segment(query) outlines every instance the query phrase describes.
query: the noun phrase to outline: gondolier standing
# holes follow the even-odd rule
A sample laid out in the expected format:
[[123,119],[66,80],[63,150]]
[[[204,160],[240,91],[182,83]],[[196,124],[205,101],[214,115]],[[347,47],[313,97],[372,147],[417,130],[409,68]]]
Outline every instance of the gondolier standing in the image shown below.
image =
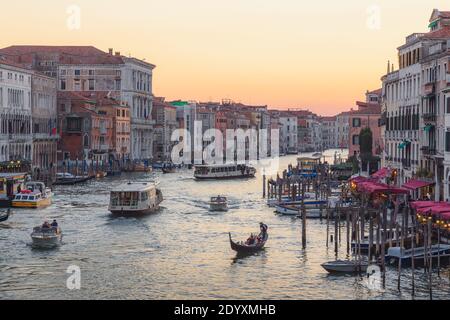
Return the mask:
[[260,226],[261,234],[262,238],[264,238],[264,236],[267,232],[268,228],[268,226],[262,222],[260,222]]

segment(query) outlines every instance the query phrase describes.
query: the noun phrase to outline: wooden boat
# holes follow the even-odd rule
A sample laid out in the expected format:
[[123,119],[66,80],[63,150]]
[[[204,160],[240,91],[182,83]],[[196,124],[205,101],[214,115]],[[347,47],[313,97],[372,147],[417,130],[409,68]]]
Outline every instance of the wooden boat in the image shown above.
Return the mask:
[[198,180],[209,180],[228,179],[247,178],[251,178],[255,177],[256,169],[252,167],[245,165],[241,165],[205,165],[195,166],[194,177]]
[[92,177],[88,175],[78,176],[73,175],[69,173],[57,173],[56,177],[56,181],[53,185],[74,185],[76,184],[85,182],[91,179],[92,179]]
[[[307,218],[314,219],[320,218],[320,210],[322,206],[322,217],[326,217],[326,212],[327,202],[322,200],[305,200],[304,203]],[[284,215],[293,216],[297,216],[301,215],[302,204],[287,205],[282,204],[280,205],[276,205],[275,208],[276,213]]]
[[4,222],[7,221],[10,215],[10,211],[8,208],[8,210],[4,212],[0,212],[0,222]]
[[156,184],[152,182],[134,183],[129,182],[113,189],[110,194],[110,198],[109,211],[114,214],[123,215],[139,215],[152,213],[158,210],[160,203],[164,200],[160,189],[156,188]]
[[[291,196],[281,196],[281,203],[278,198],[272,198],[267,200],[267,204],[269,207],[273,207],[279,204],[290,205],[297,205],[301,204],[302,196],[297,196],[293,201]],[[312,193],[305,193],[304,199],[314,199],[316,194]]]
[[424,261],[426,254],[428,258],[436,259],[442,255],[448,256],[450,253],[450,245],[446,244],[436,244],[432,246],[430,250],[426,250],[424,246],[412,249],[407,249],[399,247],[393,247],[388,249],[388,252],[385,260],[391,264],[397,264],[401,260],[403,265],[407,266],[411,264],[411,260],[413,257],[416,263],[420,263]]
[[228,204],[227,198],[219,195],[220,196],[214,197],[213,196],[210,200],[210,210],[213,211],[227,211],[228,209]]
[[53,194],[50,188],[47,188],[43,182],[29,182],[24,185],[26,189],[15,195],[15,197],[12,202],[12,207],[25,208],[38,208],[45,207],[51,205],[52,201]]
[[48,249],[53,248],[57,246],[61,243],[62,237],[62,232],[59,227],[43,228],[39,226],[34,228],[31,234],[32,242],[32,246],[35,248],[39,248]]
[[[399,243],[397,245],[397,236],[399,240],[399,242],[401,241],[400,233],[399,236],[394,228],[392,232],[388,230],[385,232],[384,229],[381,229],[381,234],[386,233],[385,238],[385,245],[387,249],[389,245],[391,241],[392,242],[394,246],[400,245],[400,243]],[[369,237],[365,236],[363,240],[360,243],[361,252],[365,252],[364,253],[368,252],[370,244],[369,241]],[[373,253],[376,249],[376,245],[378,236],[376,232],[375,232],[373,238],[373,242],[372,251]],[[412,235],[409,234],[404,236],[403,240],[404,240],[405,244],[410,244]],[[358,246],[356,241],[353,240],[351,243],[351,247],[354,251],[358,250]],[[381,238],[379,242],[381,244],[382,239],[382,235]]]
[[360,263],[356,261],[348,261],[339,260],[335,261],[332,261],[324,263],[321,265],[324,269],[330,273],[347,273],[366,272],[368,267],[368,263],[363,261]]
[[262,240],[252,245],[248,245],[243,242],[234,242],[232,239],[231,233],[229,233],[229,238],[232,251],[233,250],[239,253],[240,254],[251,254],[259,251],[263,249],[268,239],[268,235],[267,231],[262,239]]

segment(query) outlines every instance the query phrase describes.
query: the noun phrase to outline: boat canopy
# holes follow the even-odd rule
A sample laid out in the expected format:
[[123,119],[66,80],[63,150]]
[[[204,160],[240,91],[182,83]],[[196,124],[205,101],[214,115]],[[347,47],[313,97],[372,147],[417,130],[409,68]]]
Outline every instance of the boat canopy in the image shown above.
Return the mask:
[[436,183],[432,182],[429,182],[416,179],[413,179],[403,185],[403,187],[411,190],[415,190],[433,185]]

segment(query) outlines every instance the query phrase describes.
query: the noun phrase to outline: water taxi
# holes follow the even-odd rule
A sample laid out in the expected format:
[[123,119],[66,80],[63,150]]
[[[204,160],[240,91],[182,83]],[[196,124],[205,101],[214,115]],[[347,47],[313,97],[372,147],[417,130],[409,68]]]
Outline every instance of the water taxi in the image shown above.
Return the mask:
[[121,185],[113,189],[110,194],[110,198],[109,211],[114,214],[125,215],[138,215],[152,213],[158,210],[160,204],[163,200],[163,198],[161,190],[157,188],[155,182],[138,182],[134,183],[130,182],[129,183]]
[[66,172],[64,173],[57,173],[56,177],[56,181],[53,185],[74,185],[80,183],[81,183],[85,182],[93,178],[88,175],[76,176],[70,173]]
[[227,198],[219,195],[220,196],[214,197],[212,197],[210,201],[210,210],[213,211],[227,211],[228,209]]
[[16,194],[12,202],[12,207],[25,208],[38,208],[48,206],[50,205],[53,194],[50,188],[47,188],[43,182],[29,182],[25,184],[25,190],[22,190],[20,193]]
[[15,197],[15,195],[25,188],[25,182],[28,176],[26,173],[0,173],[0,207],[11,207],[12,201]]
[[61,243],[62,237],[62,230],[58,227],[49,227],[45,228],[44,226],[36,226],[31,234],[32,242],[32,247],[37,248],[48,249],[56,247]]
[[226,165],[199,165],[195,167],[194,177],[199,180],[227,179],[246,178],[250,178],[254,177],[256,173],[256,169],[252,167],[242,164],[237,164],[235,165],[231,164]]

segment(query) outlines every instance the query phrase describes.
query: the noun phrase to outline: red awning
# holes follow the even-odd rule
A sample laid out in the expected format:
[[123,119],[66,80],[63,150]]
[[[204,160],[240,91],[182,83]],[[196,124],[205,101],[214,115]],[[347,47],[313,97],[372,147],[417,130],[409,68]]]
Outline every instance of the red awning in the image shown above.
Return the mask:
[[429,186],[434,184],[433,182],[429,182],[413,179],[403,185],[403,187],[412,190],[414,190]]
[[365,182],[363,182],[359,184],[358,185],[358,191],[369,193],[379,193],[398,194],[408,194],[409,190],[399,187],[390,186],[386,184],[385,184],[369,181]]
[[431,201],[415,201],[410,203],[411,208],[416,209],[424,208],[427,207],[431,207],[437,205],[438,203]]
[[388,168],[383,168],[381,169],[372,175],[373,179],[374,178],[380,179],[385,178],[389,175],[390,175],[391,170]]

